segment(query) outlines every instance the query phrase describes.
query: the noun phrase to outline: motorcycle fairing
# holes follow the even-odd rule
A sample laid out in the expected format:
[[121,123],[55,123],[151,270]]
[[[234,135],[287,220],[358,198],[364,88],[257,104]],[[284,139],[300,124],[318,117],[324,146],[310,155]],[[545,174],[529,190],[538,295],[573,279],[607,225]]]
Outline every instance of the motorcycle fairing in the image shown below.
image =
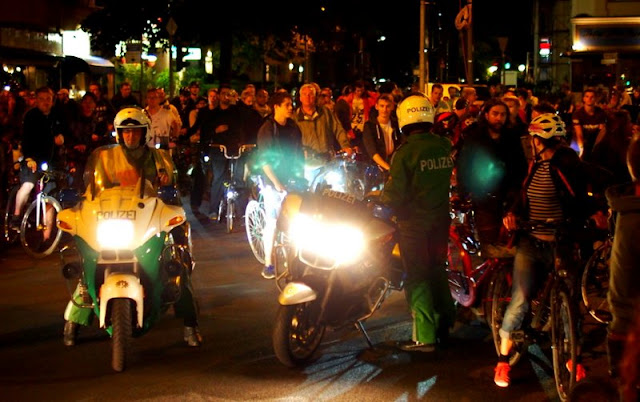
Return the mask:
[[126,298],[135,301],[137,324],[140,329],[143,325],[144,300],[144,289],[138,277],[133,274],[114,273],[106,277],[104,282],[100,289],[100,327],[105,329],[107,307],[109,302],[113,299],[120,298]]
[[317,293],[312,288],[305,284],[300,282],[289,282],[280,294],[278,300],[281,305],[292,305],[299,304],[315,300],[317,297]]
[[[160,316],[163,306],[161,301],[162,291],[160,271],[160,256],[164,247],[165,232],[161,232],[133,251],[134,257],[137,261],[139,269],[141,282],[145,290],[147,313],[145,314],[140,334],[146,332]],[[98,291],[104,280],[103,276],[104,270],[110,264],[99,264],[99,253],[88,245],[82,238],[75,236],[76,246],[83,259],[84,273],[84,280],[92,300],[97,301],[94,305],[94,312],[99,318],[101,315],[101,309]],[[111,328],[107,328],[107,332],[111,333]]]

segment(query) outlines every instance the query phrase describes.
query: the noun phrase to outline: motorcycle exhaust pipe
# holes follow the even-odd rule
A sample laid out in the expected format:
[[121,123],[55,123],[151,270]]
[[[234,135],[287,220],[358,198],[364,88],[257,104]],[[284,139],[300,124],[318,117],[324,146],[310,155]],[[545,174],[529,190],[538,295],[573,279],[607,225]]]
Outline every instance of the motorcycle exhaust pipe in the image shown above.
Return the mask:
[[83,268],[81,264],[76,262],[71,262],[73,263],[68,263],[63,266],[62,270],[62,274],[65,279],[69,280],[73,279],[77,279],[81,277],[82,271]]

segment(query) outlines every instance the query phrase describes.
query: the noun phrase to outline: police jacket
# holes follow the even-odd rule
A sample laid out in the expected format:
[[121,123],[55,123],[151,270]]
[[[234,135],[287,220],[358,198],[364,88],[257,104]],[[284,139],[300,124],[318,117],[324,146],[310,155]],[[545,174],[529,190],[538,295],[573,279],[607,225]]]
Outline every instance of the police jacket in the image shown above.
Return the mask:
[[424,132],[409,135],[405,144],[398,148],[391,161],[390,177],[385,185],[381,198],[383,203],[393,208],[399,220],[422,226],[427,225],[447,219],[449,212],[449,192],[451,175],[453,168],[453,163],[451,157],[451,142],[447,139],[432,133]]

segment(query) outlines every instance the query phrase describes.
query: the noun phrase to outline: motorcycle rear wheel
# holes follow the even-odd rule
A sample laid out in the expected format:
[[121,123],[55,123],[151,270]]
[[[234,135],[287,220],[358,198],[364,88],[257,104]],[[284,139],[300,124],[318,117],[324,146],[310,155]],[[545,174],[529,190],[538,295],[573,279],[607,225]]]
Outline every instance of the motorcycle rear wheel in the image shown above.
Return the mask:
[[296,367],[301,366],[309,362],[317,350],[323,338],[325,331],[325,325],[320,325],[314,317],[313,310],[318,309],[315,303],[319,303],[318,299],[310,302],[295,305],[283,306],[279,306],[273,334],[273,345],[275,354],[280,362],[289,367]]
[[114,299],[112,303],[112,314],[111,318],[112,324],[112,368],[117,372],[121,372],[125,369],[131,342],[132,332],[131,299]]

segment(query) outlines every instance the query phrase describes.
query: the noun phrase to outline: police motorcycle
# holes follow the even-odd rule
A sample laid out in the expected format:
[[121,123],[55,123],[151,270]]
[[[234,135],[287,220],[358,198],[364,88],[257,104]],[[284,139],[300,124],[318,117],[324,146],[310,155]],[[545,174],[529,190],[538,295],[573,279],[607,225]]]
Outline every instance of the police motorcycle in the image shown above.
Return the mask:
[[[354,175],[338,178],[330,168],[315,179],[313,191],[302,193],[290,193],[285,197],[277,225],[285,241],[275,246],[276,270],[284,271],[285,283],[279,295],[279,305],[272,337],[275,354],[284,365],[291,367],[303,365],[311,360],[320,345],[327,328],[338,329],[354,324],[363,334],[369,346],[373,346],[363,324],[382,304],[392,290],[401,290],[403,286],[402,266],[396,239],[396,228],[388,208],[376,204],[377,195],[370,191],[364,196],[361,188],[353,185]],[[364,174],[367,168],[351,170],[361,172],[360,182],[365,183]],[[368,189],[382,186],[380,182]]]
[[[154,187],[152,177],[145,177],[144,169],[138,170],[139,179],[130,186],[114,180],[114,171],[118,171],[126,161],[122,152],[116,144],[99,148],[93,152],[85,170],[86,191],[81,202],[69,209],[62,210],[58,215],[57,227],[73,236],[74,242],[61,250],[62,270],[72,297],[64,317],[69,320],[69,314],[76,314],[74,322],[89,324],[94,313],[99,319],[99,325],[112,336],[112,368],[119,373],[125,369],[131,350],[132,338],[146,333],[166,310],[179,300],[185,284],[185,275],[189,275],[193,267],[191,252],[190,229],[174,186]],[[161,163],[153,155],[158,171],[162,173]]]

